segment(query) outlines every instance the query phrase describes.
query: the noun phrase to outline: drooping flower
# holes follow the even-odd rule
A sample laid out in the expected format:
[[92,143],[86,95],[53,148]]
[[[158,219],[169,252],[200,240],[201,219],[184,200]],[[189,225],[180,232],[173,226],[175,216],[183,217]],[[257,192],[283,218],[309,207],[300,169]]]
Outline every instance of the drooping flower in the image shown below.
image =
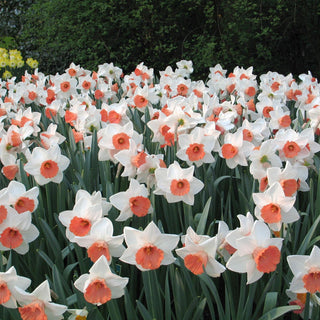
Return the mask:
[[[292,313],[299,314],[303,320],[304,319],[305,314],[304,313],[307,295],[307,293],[295,293],[288,289],[287,288],[286,293],[290,300],[289,301],[289,305],[296,305],[300,307],[300,309],[292,311],[294,312]],[[312,314],[312,310],[314,306],[312,299],[310,299],[309,306],[309,319],[310,319]],[[319,299],[315,294],[314,297],[317,301],[318,303]]]
[[135,229],[131,227],[124,227],[124,236],[127,246],[127,248],[120,258],[121,261],[138,266],[136,267],[142,271],[158,269],[162,265],[167,265],[173,263],[175,259],[171,251],[176,247],[179,240],[179,236],[174,234],[162,234],[154,222],[150,222],[146,228],[143,231]]
[[83,274],[74,282],[74,286],[80,291],[84,293],[84,297],[87,302],[94,304],[98,306],[107,302],[113,299],[119,298],[124,295],[124,288],[127,284],[129,279],[121,277],[111,272],[108,262],[105,256],[101,256],[94,264],[90,269],[88,274]]

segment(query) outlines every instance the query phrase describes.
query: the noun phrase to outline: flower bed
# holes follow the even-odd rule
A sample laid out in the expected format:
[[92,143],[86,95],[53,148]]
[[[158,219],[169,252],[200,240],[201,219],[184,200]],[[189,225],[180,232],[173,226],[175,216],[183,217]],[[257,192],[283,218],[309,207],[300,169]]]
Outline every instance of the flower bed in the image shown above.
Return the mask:
[[95,73],[72,63],[64,74],[44,75],[36,69],[33,74],[25,73],[20,82],[13,78],[1,82],[0,114],[1,118],[0,149],[1,172],[0,211],[0,247],[2,254],[0,281],[0,300],[3,319],[145,319],[275,319],[286,314],[291,318],[318,319],[320,283],[319,216],[320,204],[318,142],[320,114],[320,86],[311,73],[299,75],[299,79],[271,72],[260,76],[259,81],[251,68],[245,69],[237,67],[229,74],[219,65],[211,68],[207,81],[193,81],[189,78],[193,70],[191,61],[179,61],[175,70],[169,67],[158,76],[141,62],[130,75],[123,75],[122,70],[111,63],[100,65]]

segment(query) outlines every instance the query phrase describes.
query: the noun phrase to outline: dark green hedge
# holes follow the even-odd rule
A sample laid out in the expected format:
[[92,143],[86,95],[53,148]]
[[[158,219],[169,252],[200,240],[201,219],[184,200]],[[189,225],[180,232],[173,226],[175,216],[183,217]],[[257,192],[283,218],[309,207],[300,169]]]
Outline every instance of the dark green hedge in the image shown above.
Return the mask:
[[20,19],[22,26],[18,41],[24,51],[39,59],[41,72],[50,73],[62,72],[72,62],[93,70],[100,64],[111,61],[127,72],[131,72],[138,63],[143,62],[156,70],[163,70],[168,65],[175,67],[175,62],[185,59],[194,61],[195,77],[205,77],[208,73],[208,68],[218,63],[230,71],[237,65],[245,67],[253,66],[256,75],[271,70],[286,74],[291,72],[296,75],[310,70],[316,76],[320,76],[320,39],[319,35],[320,25],[320,0],[218,0],[212,1],[198,0],[162,1],[140,0],[133,1],[115,0],[67,0],[34,0],[32,5],[28,4]]

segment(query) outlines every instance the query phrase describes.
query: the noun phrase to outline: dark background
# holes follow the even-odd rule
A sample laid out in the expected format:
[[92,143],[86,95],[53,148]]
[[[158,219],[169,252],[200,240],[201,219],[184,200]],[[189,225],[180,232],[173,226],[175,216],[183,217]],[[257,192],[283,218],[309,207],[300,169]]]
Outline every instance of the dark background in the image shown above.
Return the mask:
[[209,1],[199,0],[161,1],[139,0],[135,1],[113,0],[67,0],[8,0],[0,2],[0,45],[12,49],[18,49],[27,57],[31,56],[39,60],[39,70],[47,74],[62,73],[72,62],[90,70],[96,70],[99,64],[112,62],[128,74],[141,62],[157,71],[163,71],[168,64],[174,68],[177,61],[184,59],[193,61],[194,67],[193,79],[206,79],[210,68],[219,63],[230,72],[237,66],[247,68],[253,65],[255,74],[259,75],[273,70],[286,75],[291,72],[294,76],[311,71],[314,76],[319,77],[320,73],[320,0],[221,0]]

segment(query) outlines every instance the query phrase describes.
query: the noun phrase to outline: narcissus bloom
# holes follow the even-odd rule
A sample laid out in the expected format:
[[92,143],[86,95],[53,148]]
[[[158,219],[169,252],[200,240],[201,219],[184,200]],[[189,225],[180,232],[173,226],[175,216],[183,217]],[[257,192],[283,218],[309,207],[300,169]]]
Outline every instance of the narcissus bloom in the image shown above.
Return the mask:
[[[307,295],[307,293],[295,293],[289,290],[286,290],[286,293],[290,300],[289,301],[289,305],[296,305],[300,307],[300,309],[292,311],[294,312],[292,313],[299,314],[303,320],[304,319],[304,313]],[[319,302],[320,298],[318,296],[314,295],[313,296],[314,299],[310,299],[309,306],[309,315],[308,319],[311,319],[312,311],[314,304],[315,300],[316,301],[318,305],[320,301]]]
[[141,217],[145,216],[153,211],[151,203],[148,197],[149,195],[148,189],[146,188],[144,184],[140,184],[137,180],[131,178],[129,188],[124,192],[120,192],[115,194],[110,197],[110,201],[112,205],[116,207],[120,211],[120,215],[117,217],[116,221],[124,221],[133,216]]
[[110,204],[106,202],[102,201],[101,194],[100,192],[94,192],[91,196],[87,191],[83,190],[79,190],[77,193],[73,210],[65,210],[59,214],[59,219],[66,228],[66,235],[69,241],[73,242],[75,237],[81,237],[85,236],[89,234],[93,223],[101,219],[105,213],[107,214]]
[[227,248],[230,253],[234,253],[236,251],[235,247],[237,246],[237,239],[238,239],[245,236],[249,236],[251,232],[254,223],[254,219],[250,212],[248,212],[246,216],[242,215],[237,215],[237,217],[240,223],[240,227],[235,228],[237,229],[232,230],[226,235],[226,239],[225,240],[228,245]]
[[4,272],[0,272],[0,304],[8,308],[16,308],[17,306],[15,294],[16,292],[16,287],[18,287],[22,289],[23,290],[27,289],[31,283],[31,280],[27,278],[23,277],[17,275],[16,270],[13,265],[8,271]]
[[25,185],[17,181],[11,181],[7,188],[1,190],[0,203],[7,204],[13,206],[18,213],[22,213],[28,211],[31,213],[37,208],[38,204],[38,199],[39,191],[38,187],[34,187],[26,191]]
[[120,150],[119,152],[115,154],[115,158],[124,168],[124,170],[121,175],[123,177],[133,178],[136,174],[139,167],[146,163],[147,152],[143,151],[143,146],[141,145],[136,145],[136,141],[132,140],[131,139],[129,149]]
[[288,264],[294,276],[290,284],[289,290],[295,293],[308,293],[313,294],[320,291],[320,250],[318,246],[314,246],[309,256],[307,255],[291,255],[287,257]]
[[85,307],[84,309],[69,309],[66,311],[72,314],[68,317],[68,320],[86,320],[88,315],[88,312]]
[[275,271],[278,264],[279,264],[281,256],[282,238],[271,238],[270,230],[266,224],[258,220],[254,222],[250,235],[237,239],[235,246],[237,250],[229,259],[226,266],[230,270],[241,273],[247,273],[247,284],[253,283],[262,277],[264,273],[269,273]]
[[84,297],[87,302],[94,304],[98,306],[107,302],[112,299],[118,298],[124,295],[124,288],[127,284],[129,279],[128,278],[124,278],[112,273],[108,264],[108,262],[105,256],[101,256],[94,264],[90,269],[88,274],[83,274],[74,282],[74,286],[80,291],[84,293]]
[[110,124],[104,128],[99,130],[97,134],[98,136],[98,140],[99,150],[98,157],[100,161],[111,160],[117,162],[114,155],[121,150],[126,150],[130,148],[131,139],[135,140],[137,145],[141,144],[142,140],[142,136],[139,135],[133,128],[132,122],[129,122],[122,126],[118,124],[114,123]]
[[179,236],[174,234],[162,234],[154,222],[150,222],[146,228],[142,231],[129,227],[124,227],[124,236],[127,246],[127,248],[120,258],[121,261],[130,264],[135,265],[142,271],[158,269],[162,265],[167,265],[173,263],[175,259],[171,251],[176,247],[179,240]]
[[282,223],[291,223],[297,221],[300,217],[297,211],[294,206],[296,198],[293,196],[287,198],[280,183],[276,182],[263,193],[255,193],[252,195],[254,201],[256,205],[255,210],[255,216],[260,220],[262,220],[269,225],[270,229],[274,231],[280,231]]
[[34,178],[39,185],[43,185],[51,182],[60,183],[63,178],[63,171],[70,165],[70,160],[65,156],[61,154],[60,146],[55,145],[46,150],[46,149],[40,147],[36,147],[33,151],[27,163],[24,167],[25,171],[30,174],[34,176]]
[[49,284],[47,280],[45,280],[31,293],[26,292],[21,289],[16,287],[17,295],[17,300],[22,306],[18,308],[22,320],[28,320],[32,319],[37,320],[59,320],[64,318],[63,313],[67,310],[67,306],[54,303],[51,302],[50,289]]
[[168,202],[170,203],[182,201],[190,205],[194,205],[194,195],[201,191],[204,185],[202,181],[198,179],[193,176],[194,170],[194,166],[184,169],[182,169],[177,161],[176,161],[167,168],[157,168],[155,172],[156,182],[157,189],[153,192],[158,195],[164,195]]
[[205,163],[211,163],[215,161],[215,160],[211,153],[213,151],[216,144],[216,140],[214,136],[210,136],[205,134],[206,130],[197,126],[191,133],[187,134],[181,134],[178,139],[179,149],[177,153],[177,157],[187,162],[190,167],[194,163],[198,167]]
[[109,264],[111,264],[112,256],[119,257],[121,256],[125,249],[123,245],[123,235],[113,236],[113,228],[112,221],[105,217],[97,221],[93,224],[89,234],[85,236],[80,237],[76,236],[72,240],[80,246],[87,248],[87,252],[90,259],[95,262],[99,259],[101,255],[105,256]]
[[243,139],[243,132],[238,130],[236,133],[232,134],[233,133],[228,133],[225,135],[224,142],[219,152],[220,157],[226,159],[227,166],[232,169],[236,167],[238,164],[242,166],[247,166],[247,158],[254,147],[252,143]]
[[181,248],[175,250],[178,255],[184,260],[185,267],[197,276],[205,272],[212,277],[219,277],[221,273],[225,271],[225,267],[221,264],[215,259],[218,243],[217,237],[201,236],[197,235],[191,227],[187,228],[187,233],[185,237],[185,246]]
[[304,166],[292,166],[288,160],[284,169],[274,167],[267,169],[267,178],[270,185],[274,184],[275,182],[279,182],[284,192],[286,197],[294,196],[299,188],[300,188],[301,180],[306,184],[305,181],[308,177],[308,168]]
[[39,233],[38,229],[31,223],[31,215],[29,211],[20,214],[14,209],[8,206],[1,206],[2,215],[4,210],[6,211],[6,218],[0,226],[0,250],[5,251],[12,249],[20,254],[24,254],[28,252],[29,248],[29,242],[33,241],[38,237]]

